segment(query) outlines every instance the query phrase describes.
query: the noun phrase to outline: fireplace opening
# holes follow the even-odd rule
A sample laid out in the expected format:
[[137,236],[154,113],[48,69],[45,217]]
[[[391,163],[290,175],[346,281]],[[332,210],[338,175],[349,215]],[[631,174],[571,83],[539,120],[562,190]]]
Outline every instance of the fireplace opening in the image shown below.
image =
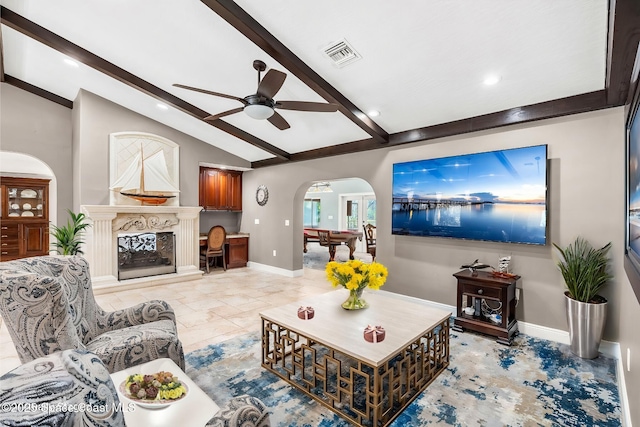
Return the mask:
[[123,280],[172,273],[176,273],[175,248],[175,237],[173,232],[162,232],[158,233],[146,232],[145,233],[127,234],[119,234],[117,239],[118,241],[118,280]]

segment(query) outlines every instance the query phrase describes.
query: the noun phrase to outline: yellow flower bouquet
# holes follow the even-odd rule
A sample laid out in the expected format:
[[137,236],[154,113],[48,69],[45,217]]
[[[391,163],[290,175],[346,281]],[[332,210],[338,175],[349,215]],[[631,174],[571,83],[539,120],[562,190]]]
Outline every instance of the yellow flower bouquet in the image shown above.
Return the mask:
[[327,278],[334,287],[340,285],[349,290],[350,294],[349,298],[342,304],[343,308],[351,310],[359,309],[368,307],[366,301],[362,299],[362,292],[367,287],[374,290],[378,290],[386,281],[388,274],[386,267],[380,263],[374,262],[367,264],[359,260],[351,260],[344,263],[340,263],[332,261],[327,264],[326,269]]

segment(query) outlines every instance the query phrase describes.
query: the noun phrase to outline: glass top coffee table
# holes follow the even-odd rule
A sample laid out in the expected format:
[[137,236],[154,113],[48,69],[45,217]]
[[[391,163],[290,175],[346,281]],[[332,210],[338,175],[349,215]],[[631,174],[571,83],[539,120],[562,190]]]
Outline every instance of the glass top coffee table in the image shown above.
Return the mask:
[[[364,297],[369,304],[369,308],[354,311],[344,310],[340,305],[348,297],[348,291],[342,289],[261,312],[262,324],[262,366],[346,419],[355,425],[381,427],[388,425],[449,365],[449,320],[451,312],[431,307],[423,300],[383,291],[366,291]],[[385,331],[385,338],[378,342],[367,342],[364,337],[364,330],[369,326],[381,326]],[[299,307],[313,307],[314,317],[306,321],[298,317]]]
[[[204,426],[219,410],[218,405],[205,394],[171,359],[161,358],[111,374],[111,378],[118,392],[118,396],[121,402],[126,423],[130,426],[158,427],[163,426],[183,426],[188,421],[188,426]],[[131,402],[121,395],[120,386],[130,374],[153,374],[161,371],[167,371],[172,373],[187,387],[187,394],[182,398],[167,406],[151,409]]]

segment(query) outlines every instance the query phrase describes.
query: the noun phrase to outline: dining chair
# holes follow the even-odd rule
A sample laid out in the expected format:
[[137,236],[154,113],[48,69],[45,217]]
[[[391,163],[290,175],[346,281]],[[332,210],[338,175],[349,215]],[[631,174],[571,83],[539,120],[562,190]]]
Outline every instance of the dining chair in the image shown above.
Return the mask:
[[324,247],[328,247],[330,257],[330,261],[334,261],[336,251],[336,247],[342,243],[336,242],[331,240],[331,232],[328,230],[317,230],[318,235],[319,245]]
[[207,244],[206,248],[201,251],[201,255],[205,257],[206,270],[208,274],[210,271],[210,259],[213,259],[217,267],[217,258],[221,256],[223,269],[226,271],[226,256],[225,252],[226,232],[223,226],[218,225],[211,227],[208,233]]
[[376,255],[376,226],[370,224],[366,224],[363,222],[366,246],[366,252],[372,255],[373,261],[375,261]]

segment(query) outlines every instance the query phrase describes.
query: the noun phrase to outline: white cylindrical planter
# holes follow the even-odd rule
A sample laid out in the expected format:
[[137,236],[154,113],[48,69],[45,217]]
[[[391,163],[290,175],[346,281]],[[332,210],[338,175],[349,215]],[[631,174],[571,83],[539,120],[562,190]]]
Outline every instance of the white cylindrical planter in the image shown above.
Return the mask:
[[571,298],[565,292],[565,300],[567,320],[570,335],[571,345],[571,351],[579,357],[587,359],[592,359],[598,357],[598,350],[602,337],[606,319],[607,309],[607,303],[605,299],[603,303],[587,303],[578,301]]

